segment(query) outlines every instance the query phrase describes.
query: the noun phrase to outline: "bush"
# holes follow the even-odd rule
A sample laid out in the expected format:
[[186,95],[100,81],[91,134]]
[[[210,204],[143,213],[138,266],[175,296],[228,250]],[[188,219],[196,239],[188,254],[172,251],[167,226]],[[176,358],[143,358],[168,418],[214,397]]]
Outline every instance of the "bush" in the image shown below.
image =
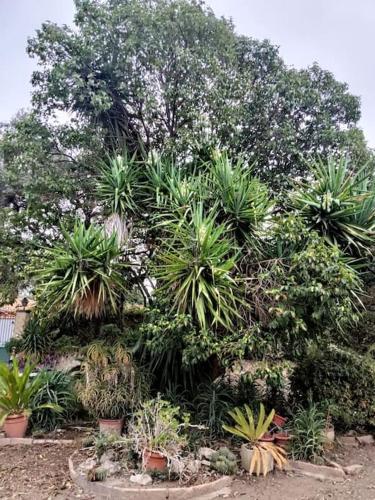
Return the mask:
[[291,377],[291,389],[295,400],[300,403],[305,404],[310,394],[313,401],[329,404],[329,409],[334,424],[340,429],[363,428],[375,426],[375,362],[370,356],[358,354],[349,349],[340,348],[333,344],[321,345],[313,344],[308,350],[305,357],[296,367]]
[[290,431],[293,437],[291,444],[291,451],[293,459],[302,460],[309,460],[316,461],[317,458],[322,455],[324,450],[326,419],[324,414],[316,404],[310,403],[307,408],[299,407],[296,411],[290,426]]
[[[31,423],[32,427],[39,430],[50,431],[54,430],[64,422],[71,418],[75,410],[77,401],[73,386],[72,377],[65,373],[58,371],[41,371],[42,385],[36,394],[33,401],[33,405],[40,408],[32,412]],[[59,413],[47,408],[39,407],[45,403],[55,403],[62,409]]]

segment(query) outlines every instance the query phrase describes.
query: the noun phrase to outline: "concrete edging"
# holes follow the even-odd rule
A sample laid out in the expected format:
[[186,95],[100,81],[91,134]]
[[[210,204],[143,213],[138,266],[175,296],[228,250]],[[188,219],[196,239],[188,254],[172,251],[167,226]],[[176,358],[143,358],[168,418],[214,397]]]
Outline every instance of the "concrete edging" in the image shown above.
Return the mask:
[[5,438],[0,438],[0,446],[19,445],[24,445],[47,444],[59,444],[63,445],[76,443],[74,440],[69,440],[61,439],[57,440],[51,439],[47,439],[25,438],[9,438],[3,437]]
[[127,487],[121,486],[121,480],[109,479],[103,482],[91,482],[87,480],[84,474],[81,474],[75,470],[73,462],[73,457],[78,452],[74,452],[69,458],[69,470],[72,481],[85,492],[95,495],[96,498],[103,500],[122,500],[126,499],[133,500],[170,500],[208,500],[216,498],[219,495],[231,494],[231,486],[233,479],[231,476],[224,476],[214,481],[196,486],[168,488],[158,487]]

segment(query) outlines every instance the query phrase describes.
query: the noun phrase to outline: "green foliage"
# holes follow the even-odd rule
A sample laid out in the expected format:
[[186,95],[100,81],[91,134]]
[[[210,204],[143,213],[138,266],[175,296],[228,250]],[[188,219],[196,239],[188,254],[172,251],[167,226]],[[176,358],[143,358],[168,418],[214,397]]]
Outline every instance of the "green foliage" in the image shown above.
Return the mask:
[[324,453],[326,420],[325,415],[316,404],[310,402],[307,408],[299,407],[294,413],[293,418],[289,426],[290,432],[292,436],[291,445],[291,453],[294,460],[303,460],[314,461]]
[[21,373],[18,362],[15,358],[10,367],[5,363],[0,363],[0,425],[2,425],[7,417],[11,415],[23,414],[29,416],[34,410],[45,409],[49,409],[56,412],[60,412],[61,408],[56,404],[50,401],[34,406],[34,399],[43,384],[43,377],[40,373],[31,378],[30,375],[33,370],[33,366],[27,362]]
[[225,222],[232,228],[238,241],[242,244],[245,240],[250,244],[254,245],[260,235],[260,230],[264,227],[264,223],[270,214],[272,208],[268,193],[267,188],[264,184],[260,183],[258,179],[251,177],[251,170],[240,159],[233,165],[227,154],[216,152],[209,168],[208,175],[212,182],[213,200],[219,204],[214,207],[218,213],[218,220]]
[[[41,378],[41,386],[33,399],[33,407],[40,408],[33,411],[31,418],[31,424],[34,429],[48,431],[52,431],[65,422],[72,418],[77,406],[77,401],[73,385],[73,381],[71,376],[61,371],[43,371],[40,376]],[[45,408],[41,406],[46,403],[52,403],[58,405],[61,410],[57,413],[50,408]]]
[[225,225],[216,225],[215,215],[204,215],[202,204],[194,208],[190,221],[185,217],[181,220],[170,224],[168,228],[170,235],[158,256],[158,263],[155,274],[160,283],[160,292],[168,292],[173,298],[173,308],[179,313],[191,315],[203,331],[213,327],[222,326],[230,330],[234,328],[234,323],[241,300],[239,295],[240,289],[239,285],[232,274],[234,270],[236,257],[233,251],[233,243],[228,236],[228,231]]
[[272,279],[273,287],[267,290],[266,294],[272,300],[269,310],[271,317],[269,328],[280,332],[286,349],[296,353],[301,352],[309,338],[328,338],[332,334],[338,337],[344,335],[345,328],[356,323],[359,317],[357,310],[358,296],[362,289],[361,279],[355,269],[350,265],[337,247],[328,245],[321,239],[312,234],[305,248],[298,252],[292,254],[289,260],[277,261],[270,271]]
[[268,430],[275,414],[274,409],[267,416],[265,413],[265,408],[261,402],[259,409],[259,415],[255,418],[253,412],[248,405],[244,404],[244,411],[237,407],[228,412],[236,424],[234,427],[224,424],[223,429],[232,434],[243,439],[253,445],[257,443],[259,440]]
[[374,386],[375,380],[375,362],[370,356],[358,354],[352,349],[339,347],[332,344],[316,345],[312,344],[301,361],[296,367],[291,378],[291,390],[297,402],[306,403],[307,395],[311,395],[312,400],[317,403],[321,402],[329,406],[331,416],[335,425],[341,429],[366,428],[375,426],[374,414],[375,408]]
[[117,243],[115,234],[106,238],[101,228],[91,225],[87,229],[82,222],[77,222],[72,235],[63,230],[64,242],[57,244],[45,252],[45,260],[42,268],[36,273],[39,283],[39,299],[45,306],[50,315],[71,312],[76,316],[83,316],[89,318],[96,318],[104,314],[108,306],[114,311],[117,310],[119,295],[124,289],[124,279],[121,273],[123,267],[119,261],[120,250]]
[[207,382],[199,384],[196,390],[196,395],[193,401],[195,412],[194,417],[197,423],[205,426],[207,430],[205,431],[209,439],[217,438],[223,436],[223,424],[228,421],[228,412],[235,402],[235,395],[232,387],[223,380],[219,379],[212,382]]
[[326,163],[321,162],[314,165],[312,172],[313,179],[303,182],[299,188],[291,196],[292,206],[306,222],[310,228],[316,231],[328,241],[341,247],[344,251],[353,252],[365,249],[372,245],[374,240],[375,214],[375,192],[373,186],[363,178],[363,169],[355,174],[349,170],[348,161],[343,158],[338,161],[331,157]]
[[185,427],[189,424],[189,414],[181,414],[179,406],[173,406],[158,395],[155,399],[143,402],[138,410],[134,413],[133,420],[129,426],[129,434],[134,442],[134,446],[138,453],[142,454],[145,448],[153,451],[157,451],[167,456],[175,455],[187,445],[187,437],[184,431]]
[[212,468],[221,474],[228,475],[235,475],[238,469],[237,466],[237,460],[235,455],[226,447],[223,447],[211,455],[210,460],[210,464]]
[[95,343],[88,346],[86,357],[82,365],[83,378],[77,385],[78,397],[85,409],[96,418],[118,419],[123,417],[136,407],[147,392],[147,385],[133,363],[130,354],[119,342],[113,346],[109,346],[102,343]]

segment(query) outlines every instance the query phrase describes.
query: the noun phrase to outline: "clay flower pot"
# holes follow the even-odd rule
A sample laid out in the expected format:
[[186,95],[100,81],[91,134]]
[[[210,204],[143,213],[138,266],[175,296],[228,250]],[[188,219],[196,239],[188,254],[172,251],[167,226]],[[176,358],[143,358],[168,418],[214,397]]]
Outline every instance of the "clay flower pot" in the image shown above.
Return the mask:
[[273,442],[275,439],[274,435],[270,433],[266,433],[258,440],[261,442]]
[[278,432],[280,433],[275,433],[274,437],[275,439],[275,443],[276,445],[284,448],[287,447],[288,444],[291,438],[292,437],[288,434],[284,432]]
[[143,452],[143,468],[147,471],[155,471],[164,472],[167,468],[167,458],[163,454],[159,452],[155,452],[151,450],[145,449]]
[[[240,451],[241,463],[242,467],[245,471],[249,472],[252,458],[253,454],[253,449],[249,448],[245,443],[241,447]],[[265,475],[270,472],[274,469],[274,461],[271,453],[267,453],[267,460],[262,461],[261,464],[260,474]]]
[[272,421],[276,426],[280,428],[284,426],[287,420],[288,419],[277,414],[275,414]]
[[99,429],[101,433],[106,434],[116,434],[121,435],[123,426],[123,418],[119,419],[99,419]]
[[6,419],[3,426],[3,430],[8,438],[22,438],[25,436],[28,424],[28,417],[22,413],[17,415],[9,415]]

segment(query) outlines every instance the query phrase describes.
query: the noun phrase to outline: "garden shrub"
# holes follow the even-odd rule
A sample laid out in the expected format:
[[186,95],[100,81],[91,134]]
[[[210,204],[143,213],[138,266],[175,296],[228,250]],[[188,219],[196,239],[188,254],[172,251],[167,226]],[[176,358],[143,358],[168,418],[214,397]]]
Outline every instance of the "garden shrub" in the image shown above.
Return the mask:
[[375,427],[375,362],[371,357],[359,354],[349,349],[339,347],[333,344],[312,344],[304,357],[296,367],[291,377],[291,389],[295,402],[306,404],[309,397],[315,402],[321,402],[327,405],[333,422],[339,429],[366,428]]
[[33,406],[39,406],[48,403],[58,404],[61,408],[61,412],[54,411],[49,408],[38,408],[32,413],[31,420],[31,425],[34,430],[38,430],[51,431],[55,429],[73,416],[77,408],[77,402],[76,395],[74,390],[72,377],[68,374],[58,371],[44,371],[41,375],[43,381],[41,387],[36,394],[33,400]]

